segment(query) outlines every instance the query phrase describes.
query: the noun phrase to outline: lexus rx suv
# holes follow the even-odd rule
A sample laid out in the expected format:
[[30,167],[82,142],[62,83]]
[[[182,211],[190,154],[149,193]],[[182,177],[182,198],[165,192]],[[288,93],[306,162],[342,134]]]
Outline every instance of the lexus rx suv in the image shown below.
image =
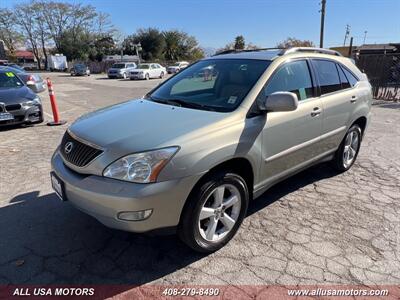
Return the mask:
[[143,98],[119,104],[90,113],[80,118],[69,127],[52,158],[51,182],[58,196],[110,227],[133,232],[145,232],[163,228],[173,228],[187,245],[200,252],[212,252],[222,247],[234,236],[246,215],[249,202],[259,196],[274,184],[316,163],[329,161],[338,172],[348,171],[354,163],[371,116],[372,92],[367,77],[347,58],[334,51],[316,48],[293,48],[289,49],[243,51],[221,54],[201,60],[184,69],[149,92]]

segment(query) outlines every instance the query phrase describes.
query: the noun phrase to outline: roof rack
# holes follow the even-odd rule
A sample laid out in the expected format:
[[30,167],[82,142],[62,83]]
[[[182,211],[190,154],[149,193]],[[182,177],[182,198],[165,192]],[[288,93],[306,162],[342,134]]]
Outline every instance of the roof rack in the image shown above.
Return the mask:
[[342,54],[337,51],[328,49],[311,47],[292,47],[294,48],[284,49],[281,54],[282,55],[284,55],[299,52],[310,52],[326,54],[338,56],[342,56]]
[[279,50],[283,51],[287,49],[284,48],[273,47],[271,48],[266,48],[248,49],[231,49],[225,50],[221,52],[215,54],[212,56],[216,56],[226,54],[234,53],[249,52],[265,51],[270,50]]

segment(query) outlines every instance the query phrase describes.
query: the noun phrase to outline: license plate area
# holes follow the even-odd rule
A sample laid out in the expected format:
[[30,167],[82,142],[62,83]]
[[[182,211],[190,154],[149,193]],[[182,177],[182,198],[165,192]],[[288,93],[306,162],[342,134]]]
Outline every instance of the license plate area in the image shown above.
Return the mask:
[[0,115],[0,121],[3,121],[14,120],[14,116],[10,113],[6,112],[1,112]]
[[53,190],[54,190],[57,195],[61,200],[62,201],[66,201],[64,183],[54,172],[51,172],[50,174],[51,178],[51,182]]

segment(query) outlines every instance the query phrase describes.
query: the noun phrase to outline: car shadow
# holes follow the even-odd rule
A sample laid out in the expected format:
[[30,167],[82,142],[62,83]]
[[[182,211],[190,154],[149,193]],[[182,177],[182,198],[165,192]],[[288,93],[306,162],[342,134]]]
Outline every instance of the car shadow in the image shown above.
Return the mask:
[[321,180],[337,176],[338,173],[327,163],[322,163],[311,167],[278,183],[270,188],[259,197],[251,202],[248,209],[247,217],[248,217],[262,209],[279,200],[283,197],[293,192],[310,184],[316,183]]
[[377,103],[373,105],[376,106],[383,108],[396,109],[400,109],[400,102],[391,102],[387,101],[387,103]]
[[45,120],[43,123],[37,124],[15,124],[17,125],[12,124],[8,125],[4,125],[0,126],[0,132],[5,131],[16,130],[20,130],[29,128],[34,127],[38,127],[47,126]]
[[[91,217],[74,208],[69,202],[63,202],[53,193],[43,195],[37,190],[14,197],[7,206],[0,208],[0,275],[0,279],[5,278],[12,284],[28,283],[33,284],[122,284],[139,285],[148,283],[175,272],[207,256],[196,253],[187,247],[174,235],[165,236],[129,233],[107,228]],[[274,186],[249,205],[248,217],[267,207],[284,196],[306,185],[336,175],[334,171],[325,165],[320,165],[302,172]]]

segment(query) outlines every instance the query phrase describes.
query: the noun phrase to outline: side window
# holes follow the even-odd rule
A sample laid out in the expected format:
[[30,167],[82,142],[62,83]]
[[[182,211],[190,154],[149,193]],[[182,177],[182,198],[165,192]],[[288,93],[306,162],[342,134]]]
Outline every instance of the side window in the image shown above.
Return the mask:
[[340,65],[338,64],[336,64],[337,69],[339,73],[339,76],[341,84],[342,89],[346,89],[351,87],[351,86],[344,73]]
[[344,67],[342,68],[351,86],[354,86],[358,81],[358,79],[350,72],[345,68]]
[[334,92],[340,90],[341,86],[340,82],[339,75],[334,62],[325,60],[312,60],[315,67],[319,81],[320,86],[322,95]]
[[277,71],[264,89],[265,97],[275,92],[286,91],[295,93],[297,96],[299,101],[309,98],[313,97],[313,86],[307,62],[304,60],[300,60],[284,64],[282,67],[280,67]]

